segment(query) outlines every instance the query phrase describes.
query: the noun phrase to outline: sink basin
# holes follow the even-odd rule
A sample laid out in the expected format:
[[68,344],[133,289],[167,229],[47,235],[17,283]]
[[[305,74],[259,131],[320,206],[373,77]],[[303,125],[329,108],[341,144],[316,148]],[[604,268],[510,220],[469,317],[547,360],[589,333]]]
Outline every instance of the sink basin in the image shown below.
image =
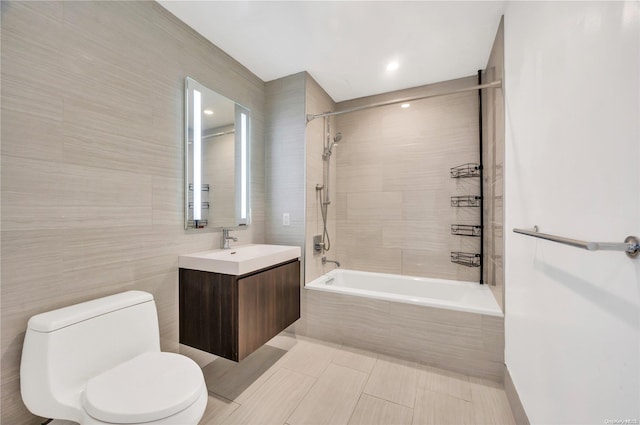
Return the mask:
[[222,249],[205,251],[186,255],[179,256],[179,267],[189,269],[232,275],[241,275],[301,257],[301,247],[292,246],[252,244],[234,247],[230,249]]

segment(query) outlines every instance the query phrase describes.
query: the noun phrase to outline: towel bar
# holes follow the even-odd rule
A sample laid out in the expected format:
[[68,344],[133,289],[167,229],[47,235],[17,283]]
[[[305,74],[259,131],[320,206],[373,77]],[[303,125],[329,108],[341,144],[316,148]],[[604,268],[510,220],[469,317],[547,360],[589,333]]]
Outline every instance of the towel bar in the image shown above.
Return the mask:
[[534,229],[522,229],[514,228],[513,232],[552,241],[571,246],[591,251],[605,250],[614,251],[624,251],[631,258],[636,258],[640,253],[640,239],[635,236],[628,236],[623,243],[593,242],[589,242],[552,235],[538,232],[538,226],[534,226]]

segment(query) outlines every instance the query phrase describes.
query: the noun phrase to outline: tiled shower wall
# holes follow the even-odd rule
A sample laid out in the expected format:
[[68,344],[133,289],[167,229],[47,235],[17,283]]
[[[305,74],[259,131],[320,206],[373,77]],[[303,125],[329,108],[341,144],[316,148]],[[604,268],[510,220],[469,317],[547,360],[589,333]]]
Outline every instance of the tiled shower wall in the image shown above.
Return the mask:
[[2,410],[0,422],[13,425],[41,423],[24,408],[19,391],[19,369],[21,350],[28,318],[34,314],[129,289],[147,290],[153,294],[157,305],[163,349],[178,349],[178,255],[219,247],[220,233],[186,234],[183,228],[183,145],[184,77],[189,76],[252,110],[252,223],[247,230],[233,232],[244,243],[264,241],[264,82],[154,2],[22,2],[2,1],[2,162],[1,342]]
[[[306,243],[305,282],[309,282],[335,267],[333,263],[322,264],[321,259],[324,254],[329,260],[337,256],[336,251],[336,204],[335,200],[336,166],[336,154],[333,155],[331,163],[331,173],[330,196],[334,201],[329,205],[327,222],[329,238],[332,244],[331,249],[323,254],[314,252],[313,247],[313,235],[322,235],[323,229],[323,224],[320,207],[321,203],[320,192],[315,189],[317,184],[323,185],[323,161],[322,157],[324,144],[324,118],[318,118],[308,123],[306,129]],[[308,73],[306,79],[306,110],[308,114],[316,114],[335,110],[335,104],[331,98]],[[334,137],[339,128],[336,128],[336,120],[333,116],[329,121],[331,137]],[[333,150],[338,152],[339,146]]]
[[[306,124],[305,115],[335,110],[335,103],[308,73],[303,72],[266,82],[266,113],[267,117],[266,142],[266,204],[265,243],[296,245],[303,247],[304,267],[302,281],[307,282],[329,270],[333,265],[321,265],[321,255],[313,252],[313,235],[322,234],[322,222],[316,185],[323,183],[323,119],[317,119]],[[336,238],[335,203],[329,209],[329,231],[332,242]],[[289,213],[291,223],[287,226],[283,225],[283,213]],[[332,165],[333,175],[332,196],[335,196],[335,160]],[[336,133],[335,119],[331,119],[332,135]]]
[[[394,105],[337,116],[337,129],[343,133],[342,142],[337,150],[336,193],[337,228],[336,253],[344,268],[369,271],[470,281],[480,281],[479,269],[450,263],[450,251],[479,252],[480,244],[479,238],[451,235],[450,224],[479,224],[480,208],[451,208],[451,195],[479,195],[479,178],[450,179],[450,168],[461,164],[479,161],[478,126],[478,92],[472,92],[415,101],[406,109]],[[475,85],[477,77],[473,76],[406,90],[339,103],[337,110],[395,99],[421,96]]]
[[[483,173],[485,221],[484,256],[484,280],[490,286],[499,305],[504,309],[504,294],[505,286],[503,257],[504,251],[504,179],[504,164],[505,130],[503,88],[483,89],[483,157],[484,169]],[[504,59],[504,18],[498,29],[487,65],[482,77],[482,82],[486,83],[503,79]]]

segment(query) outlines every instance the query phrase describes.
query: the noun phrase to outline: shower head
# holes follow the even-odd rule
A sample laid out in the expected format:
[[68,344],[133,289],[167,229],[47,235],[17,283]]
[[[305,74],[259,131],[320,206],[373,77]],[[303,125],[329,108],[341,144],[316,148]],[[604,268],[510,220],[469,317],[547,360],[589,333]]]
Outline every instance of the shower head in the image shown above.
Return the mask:
[[332,143],[327,147],[325,147],[323,154],[323,159],[326,159],[325,160],[332,155],[332,151],[334,146],[338,144],[342,138],[342,134],[343,133],[339,132],[334,136]]
[[324,157],[325,155],[325,157],[330,156],[331,156],[333,147],[339,143],[342,138],[342,133],[338,132],[334,137],[329,147],[325,149]]

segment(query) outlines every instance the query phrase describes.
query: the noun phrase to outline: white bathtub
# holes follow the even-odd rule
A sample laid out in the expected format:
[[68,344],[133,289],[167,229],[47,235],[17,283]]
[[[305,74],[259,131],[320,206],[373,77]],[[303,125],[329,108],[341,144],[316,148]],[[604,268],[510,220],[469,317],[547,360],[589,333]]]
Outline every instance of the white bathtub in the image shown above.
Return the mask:
[[304,285],[308,289],[331,292],[396,302],[412,304],[485,315],[503,317],[503,314],[490,289],[487,285],[481,285],[476,282],[468,282],[416,277],[338,269],[334,270]]
[[414,277],[336,269],[306,284],[301,296],[302,317],[289,330],[297,334],[370,351],[380,354],[502,382],[504,365],[504,317],[488,286],[476,283]]

